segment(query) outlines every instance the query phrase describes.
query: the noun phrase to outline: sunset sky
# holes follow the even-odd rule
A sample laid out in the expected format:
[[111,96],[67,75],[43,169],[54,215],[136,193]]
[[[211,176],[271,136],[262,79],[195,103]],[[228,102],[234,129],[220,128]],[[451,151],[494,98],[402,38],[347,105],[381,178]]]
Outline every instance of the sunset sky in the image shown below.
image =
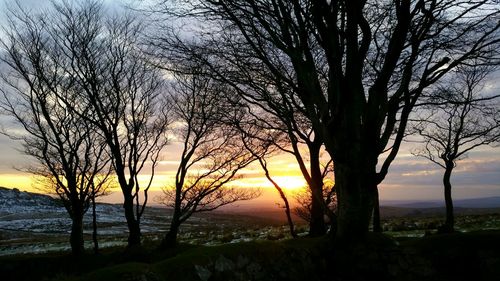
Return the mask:
[[[405,142],[397,158],[392,165],[388,176],[381,186],[380,193],[381,200],[420,200],[441,199],[443,191],[441,180],[443,170],[438,166],[424,159],[413,156],[410,152],[416,145]],[[469,157],[459,162],[452,176],[453,192],[455,199],[500,196],[500,148],[482,147],[470,153]],[[0,134],[0,186],[32,191],[37,191],[33,178],[28,174],[18,170],[29,166],[34,160],[18,152],[19,144]],[[303,186],[304,182],[297,165],[290,155],[280,155],[270,160],[270,166],[271,174],[282,187],[289,189],[289,193]],[[161,187],[171,184],[180,154],[180,144],[173,143],[165,149],[162,161],[157,170],[157,175],[152,188],[153,193],[158,194]],[[263,197],[259,199],[263,202],[278,202],[279,200],[271,185],[265,178],[259,166],[255,165],[242,171],[243,178],[234,184],[246,187],[260,187],[264,188]],[[23,5],[29,5],[33,7],[46,4],[50,1],[22,1]],[[500,91],[500,82],[497,78],[490,82],[491,91]],[[119,193],[111,195],[104,200],[110,202],[119,202],[121,198]],[[0,116],[0,126],[7,126],[9,121],[7,116]],[[0,0],[0,11],[4,11],[7,4],[14,1]],[[0,13],[0,25],[5,23],[5,15]],[[120,1],[105,1],[116,5]]]
[[[442,198],[442,190],[441,179],[443,171],[440,167],[420,158],[411,155],[410,150],[413,145],[405,144],[401,152],[393,163],[388,176],[381,186],[380,192],[381,200],[438,200]],[[483,147],[469,154],[469,158],[460,161],[452,177],[453,193],[455,199],[500,196],[500,148]],[[18,144],[4,136],[0,136],[0,186],[32,191],[36,191],[35,179],[29,174],[15,169],[27,167],[33,160],[17,151]],[[290,195],[303,186],[304,182],[297,165],[289,155],[284,154],[273,158],[270,162],[271,174],[279,184],[288,189]],[[171,184],[179,156],[180,146],[177,142],[166,147],[161,163],[158,167],[152,191],[153,196],[159,194],[161,187]],[[265,178],[259,166],[255,165],[242,171],[243,177],[234,184],[245,187],[263,187],[263,196],[256,201],[272,203],[280,201],[272,186]],[[104,200],[110,202],[120,202],[122,196],[117,192]]]

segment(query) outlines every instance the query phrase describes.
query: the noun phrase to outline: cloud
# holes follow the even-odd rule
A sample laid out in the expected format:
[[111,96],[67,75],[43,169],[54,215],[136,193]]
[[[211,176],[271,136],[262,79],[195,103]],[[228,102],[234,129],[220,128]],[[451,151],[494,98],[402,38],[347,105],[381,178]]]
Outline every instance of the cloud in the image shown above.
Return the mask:
[[19,152],[20,146],[18,142],[14,141],[3,135],[0,135],[0,160],[1,158],[0,165],[0,175],[4,173],[19,173],[15,168],[21,168],[27,166],[34,161],[32,158]]
[[[459,161],[453,172],[451,180],[453,184],[474,186],[485,185],[500,185],[500,152],[498,148],[488,148],[470,154],[469,158]],[[408,185],[421,185],[428,186],[441,184],[444,169],[422,158],[412,157],[407,156],[396,160],[391,167],[388,176],[383,182],[387,184]]]

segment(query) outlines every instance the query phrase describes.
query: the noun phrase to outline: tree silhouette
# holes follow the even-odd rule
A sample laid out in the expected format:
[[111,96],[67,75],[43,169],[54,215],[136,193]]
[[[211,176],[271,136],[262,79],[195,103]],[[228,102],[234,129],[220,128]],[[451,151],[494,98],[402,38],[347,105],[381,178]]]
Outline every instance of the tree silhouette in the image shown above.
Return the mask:
[[[199,24],[205,23],[205,28],[200,28],[196,42],[212,56],[208,61],[226,76],[230,76],[235,69],[256,66],[255,73],[270,74],[279,84],[293,90],[293,101],[302,108],[314,131],[322,140],[335,165],[335,183],[338,201],[338,225],[337,238],[358,241],[365,236],[378,198],[377,187],[385,177],[405,135],[408,118],[425,89],[431,86],[457,66],[469,62],[496,63],[498,58],[498,18],[500,10],[496,1],[482,1],[468,2],[451,0],[439,1],[429,0],[409,1],[343,1],[309,0],[305,1],[263,0],[240,1],[236,0],[179,1],[183,4],[172,8],[172,13],[197,18]],[[385,158],[379,163],[382,154]]]
[[[51,83],[50,86],[61,87],[66,91],[59,91],[57,87],[50,89],[68,114],[83,120],[85,125],[91,127],[105,144],[119,185],[123,194],[125,215],[129,231],[128,246],[140,244],[140,219],[144,211],[148,199],[147,192],[150,187],[160,152],[167,142],[166,131],[168,125],[167,108],[163,103],[160,95],[163,85],[163,79],[158,71],[143,60],[139,45],[141,26],[132,16],[106,14],[101,4],[95,1],[66,2],[54,2],[48,11],[32,14],[22,11],[12,15],[24,28],[32,31],[27,36],[14,23],[9,30],[11,43],[14,48],[9,49],[16,57],[21,51],[16,49],[19,44],[32,45],[40,55],[36,57],[26,56],[19,59],[19,68],[23,70],[31,64],[36,65],[34,76],[49,72],[39,83]],[[139,175],[150,168],[149,180],[145,182],[139,181]],[[143,190],[144,198],[139,198]]]
[[[210,75],[213,79],[230,86],[239,97],[238,106],[245,106],[252,121],[238,129],[253,131],[244,133],[249,137],[253,137],[256,141],[261,140],[265,146],[271,141],[273,146],[283,152],[293,155],[306,182],[311,191],[311,215],[309,232],[313,237],[325,234],[326,230],[324,215],[325,208],[322,196],[323,190],[322,169],[319,156],[324,149],[322,138],[305,115],[305,109],[302,104],[298,103],[296,94],[293,88],[274,76],[240,49],[240,45],[223,47],[224,52],[219,52],[215,60],[211,60],[212,44],[218,45],[218,43],[210,41],[204,45],[198,45],[198,39],[186,40],[184,36],[180,36],[175,28],[165,27],[165,31],[160,35],[156,32],[150,35],[150,42],[155,48],[151,55],[162,66],[185,60],[197,61],[207,67],[206,75]],[[261,166],[266,176],[276,189],[283,200],[285,207],[285,212],[289,214],[287,198],[281,187],[272,178],[267,168],[267,162],[263,157]],[[252,127],[260,127],[260,131],[257,135]],[[274,136],[270,139],[262,136],[269,133]],[[282,135],[278,138],[274,135],[278,132]],[[290,223],[292,218],[287,214],[287,218]]]
[[[325,208],[323,216],[327,216],[329,221],[327,222],[330,226],[330,230],[334,232],[336,227],[336,206],[337,204],[335,190],[335,186],[333,182],[329,181],[327,176],[334,171],[328,166],[331,166],[331,162],[326,164],[322,176],[325,181],[323,191],[323,199]],[[294,194],[294,198],[299,205],[293,209],[294,213],[305,221],[309,221],[311,219],[312,197],[310,188],[305,188]]]
[[[8,15],[11,25],[1,43],[4,52],[0,60],[7,65],[6,70],[1,74],[2,82],[0,89],[2,96],[0,107],[6,115],[10,116],[18,128],[23,127],[23,133],[15,129],[2,131],[13,139],[22,141],[24,153],[35,158],[40,165],[28,167],[28,171],[42,177],[47,192],[58,194],[72,221],[70,240],[73,255],[80,255],[84,252],[83,217],[93,200],[106,192],[110,159],[105,150],[104,139],[96,132],[96,128],[80,116],[70,111],[67,105],[78,106],[79,102],[69,79],[60,72],[59,66],[61,62],[46,40],[47,31],[39,26],[38,18],[19,8]],[[65,97],[64,103],[60,97]]]
[[[275,127],[270,128],[266,125],[271,123],[269,119],[263,120],[270,116],[264,113],[261,115],[257,114],[251,110],[248,110],[246,115],[247,119],[239,117],[231,122],[232,126],[241,132],[245,140],[243,143],[244,147],[254,156],[262,169],[267,180],[271,183],[278,193],[283,202],[283,206],[285,213],[291,236],[295,238],[298,237],[296,232],[294,223],[291,214],[292,214],[290,204],[287,196],[282,187],[274,179],[268,168],[267,158],[275,156],[277,152],[282,151],[288,142],[287,138],[285,133]],[[258,118],[254,118],[257,116],[261,116]]]
[[256,159],[251,153],[246,150],[240,132],[229,125],[227,120],[232,120],[234,115],[241,115],[240,111],[227,101],[227,89],[209,77],[204,75],[203,70],[194,66],[189,68],[189,73],[173,73],[175,78],[170,93],[170,100],[173,106],[172,112],[176,125],[174,129],[176,138],[182,143],[182,153],[176,174],[174,186],[166,186],[163,190],[164,194],[161,200],[164,204],[173,208],[173,213],[169,230],[162,242],[162,247],[167,248],[176,244],[179,228],[193,213],[211,211],[223,206],[237,201],[253,199],[260,194],[258,190],[247,190],[227,184],[239,178],[237,172],[246,167]]
[[[310,204],[309,235],[314,236],[319,236],[326,233],[326,227],[324,219],[325,205],[323,199],[323,176],[325,171],[321,165],[320,155],[324,146],[320,136],[315,134],[311,124],[303,114],[303,110],[293,103],[293,94],[277,85],[271,80],[262,79],[258,81],[252,80],[253,75],[252,71],[246,71],[244,66],[238,70],[238,77],[218,74],[223,83],[233,84],[233,87],[248,105],[251,121],[247,121],[260,128],[260,134],[246,132],[249,136],[253,135],[258,139],[270,142],[278,150],[289,154],[293,156],[310,191]],[[288,220],[291,222],[287,199],[285,194],[271,176],[267,167],[267,161],[263,158],[259,161],[267,178],[279,192],[284,202]],[[234,79],[246,79],[245,87],[239,87],[234,84]],[[263,134],[274,135],[271,139],[263,137]],[[256,99],[262,102],[255,103]],[[279,138],[275,135],[279,133]]]
[[480,146],[493,144],[500,140],[500,105],[498,101],[499,95],[485,96],[482,92],[485,80],[492,69],[488,67],[474,65],[457,68],[453,77],[439,85],[430,95],[428,102],[424,104],[412,129],[423,138],[423,146],[413,151],[414,155],[421,156],[442,167],[445,171],[443,176],[444,194],[446,206],[446,220],[440,230],[444,232],[452,232],[454,228],[454,216],[453,209],[451,177],[453,169],[457,166],[457,162],[467,157],[468,152]]

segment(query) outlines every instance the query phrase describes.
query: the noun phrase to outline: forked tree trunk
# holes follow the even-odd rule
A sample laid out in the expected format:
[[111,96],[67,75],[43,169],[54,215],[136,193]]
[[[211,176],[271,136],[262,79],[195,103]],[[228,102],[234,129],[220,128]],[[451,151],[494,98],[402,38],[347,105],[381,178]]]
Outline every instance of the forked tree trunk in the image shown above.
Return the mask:
[[130,248],[141,245],[141,233],[139,219],[135,217],[134,204],[134,198],[132,194],[132,191],[134,184],[127,181],[125,173],[125,165],[122,163],[120,147],[114,146],[110,146],[113,156],[115,160],[115,170],[122,193],[124,198],[123,205],[125,217],[129,233],[128,238],[128,243],[127,247]]
[[135,217],[134,208],[134,204],[132,195],[128,193],[124,192],[124,202],[123,206],[125,211],[125,215],[129,232],[128,241],[128,247],[136,246],[141,244],[141,234],[139,222]]

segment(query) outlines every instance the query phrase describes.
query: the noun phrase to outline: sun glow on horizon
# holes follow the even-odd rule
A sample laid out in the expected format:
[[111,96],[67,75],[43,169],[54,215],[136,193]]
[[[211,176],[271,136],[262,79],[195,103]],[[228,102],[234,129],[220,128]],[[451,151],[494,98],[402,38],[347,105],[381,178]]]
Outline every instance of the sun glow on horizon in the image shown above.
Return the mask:
[[[35,192],[41,192],[41,188],[37,187],[40,183],[35,176],[28,173],[20,173],[16,174],[0,174],[0,186],[11,188],[17,188],[24,191]],[[229,184],[231,186],[236,186],[244,188],[274,188],[273,184],[262,174],[255,174],[250,177],[243,177],[234,181]],[[279,186],[285,190],[296,190],[305,187],[307,184],[301,175],[296,175],[291,174],[287,175],[272,176],[272,178]],[[174,175],[168,174],[155,174],[150,190],[160,191],[164,187],[172,186],[174,182]],[[145,187],[148,183],[150,175],[140,175],[139,179],[141,187]],[[112,188],[112,190],[119,190],[118,186]]]
[[0,186],[8,188],[17,188],[24,191],[35,192],[41,192],[36,188],[35,184],[36,180],[35,181],[34,177],[29,174],[24,174],[18,173],[20,174],[1,174],[0,177]]
[[279,186],[285,189],[291,190],[295,190],[304,188],[307,184],[304,178],[301,176],[293,175],[295,176],[280,176],[273,179]]
[[[273,176],[272,178],[282,189],[287,190],[295,190],[300,189],[307,185],[306,181],[304,179],[301,175],[281,175],[279,176]],[[255,176],[250,178],[245,178],[239,179],[231,183],[232,186],[237,186],[245,188],[249,188],[253,187],[258,188],[274,188],[274,186],[264,175]]]

